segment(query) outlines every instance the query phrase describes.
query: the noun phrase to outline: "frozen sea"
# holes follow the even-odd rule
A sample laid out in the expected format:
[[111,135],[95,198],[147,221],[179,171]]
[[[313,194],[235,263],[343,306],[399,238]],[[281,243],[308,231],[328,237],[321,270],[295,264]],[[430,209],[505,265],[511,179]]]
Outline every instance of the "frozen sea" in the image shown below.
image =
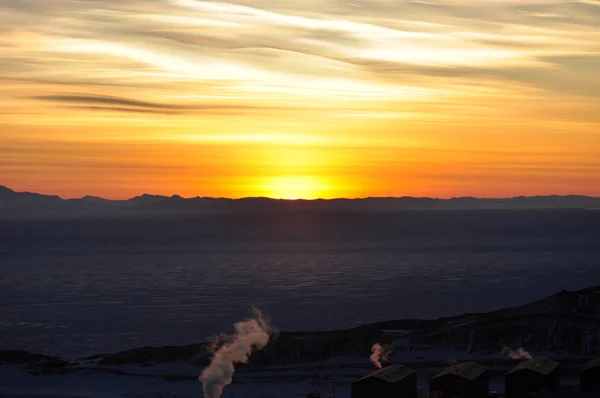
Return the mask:
[[113,218],[0,220],[0,349],[20,349],[72,357],[115,351],[145,345],[178,345],[202,342],[217,333],[231,331],[233,323],[249,314],[251,305],[259,306],[270,318],[274,327],[282,331],[324,330],[350,327],[381,320],[411,317],[426,318],[492,310],[522,304],[565,289],[577,289],[600,284],[600,211],[442,211],[436,212],[364,213],[306,213]]

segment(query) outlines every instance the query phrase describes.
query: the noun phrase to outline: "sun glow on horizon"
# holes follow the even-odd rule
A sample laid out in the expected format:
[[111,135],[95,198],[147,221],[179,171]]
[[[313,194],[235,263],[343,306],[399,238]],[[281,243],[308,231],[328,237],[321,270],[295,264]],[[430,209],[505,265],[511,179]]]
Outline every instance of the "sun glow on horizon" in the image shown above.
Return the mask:
[[332,187],[328,184],[331,184],[325,178],[313,176],[274,176],[270,177],[265,177],[263,182],[256,187],[257,196],[261,196],[275,199],[296,200],[301,199],[310,200],[331,198]]
[[10,1],[0,4],[0,186],[70,197],[89,195],[120,199],[146,193],[239,198],[262,196],[287,199],[384,196],[509,196],[547,194],[600,194],[600,78],[600,2],[596,0],[492,0],[363,1],[341,2],[254,0],[209,1],[193,0],[93,2],[82,0]]

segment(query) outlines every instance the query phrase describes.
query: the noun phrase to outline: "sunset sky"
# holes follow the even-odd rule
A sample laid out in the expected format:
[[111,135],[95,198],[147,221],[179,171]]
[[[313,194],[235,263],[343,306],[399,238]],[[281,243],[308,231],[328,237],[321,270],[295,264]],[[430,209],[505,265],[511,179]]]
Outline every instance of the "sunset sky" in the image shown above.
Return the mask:
[[183,0],[1,0],[0,9],[0,186],[77,198],[84,194],[123,199],[144,193],[190,196],[313,198],[384,196],[467,196],[498,197],[545,194],[583,194],[600,196],[600,0],[571,1],[463,0],[243,0],[232,2]]

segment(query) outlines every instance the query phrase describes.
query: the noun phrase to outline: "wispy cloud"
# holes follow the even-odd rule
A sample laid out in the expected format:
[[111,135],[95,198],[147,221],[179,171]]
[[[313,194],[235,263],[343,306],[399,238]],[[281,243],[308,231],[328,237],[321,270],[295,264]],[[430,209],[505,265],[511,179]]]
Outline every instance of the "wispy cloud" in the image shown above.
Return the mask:
[[[193,0],[103,2],[91,8],[88,1],[61,0],[45,5],[32,1],[7,1],[0,16],[5,33],[0,45],[11,50],[13,63],[39,76],[64,76],[61,70],[68,69],[71,77],[94,76],[106,82],[135,82],[143,88],[146,84],[221,80],[232,82],[234,90],[256,95],[289,89],[291,95],[307,89],[306,80],[310,78],[311,86],[326,88],[312,92],[315,97],[330,89],[345,86],[376,95],[382,91],[381,82],[364,64],[384,63],[395,67],[396,74],[410,77],[410,85],[431,89],[427,75],[454,77],[448,70],[454,68],[500,70],[484,79],[477,72],[472,80],[474,85],[486,84],[483,80],[498,79],[516,69],[524,68],[544,71],[556,67],[546,58],[592,55],[600,51],[598,28],[592,24],[600,17],[596,6],[586,3],[531,1],[526,3],[513,1],[466,1],[395,2],[381,1],[355,2],[358,7],[347,7],[343,1],[321,8],[313,1],[291,4],[262,0],[242,4]],[[385,82],[385,86],[401,95],[406,78]],[[0,68],[9,77],[22,79],[22,73],[5,63]],[[579,75],[577,69],[561,64],[560,76]],[[36,24],[18,24],[16,20],[36,21]],[[531,82],[545,89],[547,82]],[[445,83],[436,79],[435,88]]]
[[175,139],[179,142],[260,143],[267,145],[286,145],[303,141],[316,145],[404,147],[469,149],[476,145],[542,147],[549,151],[565,148],[575,151],[600,146],[598,110],[600,106],[600,3],[596,0],[562,1],[527,0],[417,0],[287,1],[265,0],[208,1],[198,0],[54,0],[4,0],[0,5],[0,81],[2,85],[0,133],[12,137],[35,130],[36,137],[75,139],[83,135],[63,133],[71,128],[92,131],[85,138],[99,141],[113,139],[116,131],[130,139],[143,139],[152,126],[152,138]]
[[[176,114],[187,112],[242,112],[262,109],[266,108],[257,106],[226,103],[184,104],[162,103],[158,103],[126,98],[102,95],[86,95],[62,94],[60,95],[41,95],[29,97],[31,99],[53,103],[64,104],[70,109],[93,110],[124,112],[153,113]],[[272,107],[267,108],[271,111],[282,109],[273,105]]]

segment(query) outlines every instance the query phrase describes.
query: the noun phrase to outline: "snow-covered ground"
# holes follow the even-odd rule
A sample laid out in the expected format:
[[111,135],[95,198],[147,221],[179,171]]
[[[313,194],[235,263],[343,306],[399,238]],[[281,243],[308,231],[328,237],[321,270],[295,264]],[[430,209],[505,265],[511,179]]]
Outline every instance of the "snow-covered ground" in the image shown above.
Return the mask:
[[384,320],[418,318],[425,319],[494,310],[524,304],[564,289],[581,289],[600,279],[598,233],[599,212],[478,212],[464,212],[348,214],[268,215],[209,217],[154,217],[131,220],[118,218],[0,221],[0,349],[20,349],[73,359],[95,354],[116,352],[143,346],[163,346],[195,344],[232,329],[232,324],[248,315],[250,304],[260,307],[272,320],[272,326],[279,331],[338,330]]
[[[202,397],[201,384],[196,380],[190,380],[171,382],[161,378],[153,378],[134,376],[126,376],[93,372],[89,374],[43,375],[35,376],[24,373],[20,367],[14,366],[1,366],[0,371],[0,397],[5,398],[154,398],[167,397],[175,392],[180,398],[195,397]],[[223,398],[234,398],[305,398],[307,391],[314,391],[331,392],[331,385],[320,385],[306,381],[287,381],[276,378],[272,381],[265,380],[262,376],[253,381],[253,378],[236,379],[232,385],[226,387]],[[337,386],[336,397],[349,397],[349,385],[345,383]]]
[[[166,398],[170,396],[182,398],[202,397],[202,387],[197,378],[203,368],[182,363],[110,366],[99,366],[93,363],[85,363],[66,373],[33,375],[25,372],[23,366],[5,365],[0,367],[0,397],[5,398]],[[375,370],[366,358],[345,357],[333,360],[283,367],[242,370],[235,374],[233,384],[226,387],[222,398],[305,398],[308,392],[320,392],[330,396],[335,385],[335,398],[350,398],[350,385],[354,380]],[[428,378],[455,361],[473,360],[484,361],[504,359],[501,355],[471,355],[464,353],[436,350],[395,352],[390,359],[395,363],[403,363],[417,371],[420,386],[427,393]],[[490,383],[490,390],[502,392],[504,388],[503,374],[511,368],[510,364],[491,367],[495,371]],[[563,384],[577,384],[576,380],[563,380]],[[428,368],[433,361],[436,365]]]
[[[154,363],[115,365],[98,365],[99,359],[74,362],[59,371],[47,372],[27,368],[22,365],[0,365],[0,398],[133,398],[202,397],[202,385],[197,378],[204,368],[183,362],[171,363]],[[335,398],[350,398],[350,384],[355,380],[376,370],[368,357],[345,356],[323,361],[276,367],[241,369],[236,372],[233,383],[225,388],[223,398],[305,398],[308,392],[320,392],[327,396],[335,389]],[[417,371],[419,386],[427,393],[429,378],[454,363],[465,361],[477,361],[491,369],[490,390],[502,392],[504,388],[503,374],[517,364],[501,353],[486,354],[410,345],[407,338],[407,331],[397,330],[385,330],[386,334],[394,336],[395,342],[392,353],[386,361],[405,365]],[[554,353],[532,352],[533,356],[546,356],[559,360],[563,359],[578,360],[572,356],[562,357]],[[576,385],[578,380],[563,380],[563,384]]]

